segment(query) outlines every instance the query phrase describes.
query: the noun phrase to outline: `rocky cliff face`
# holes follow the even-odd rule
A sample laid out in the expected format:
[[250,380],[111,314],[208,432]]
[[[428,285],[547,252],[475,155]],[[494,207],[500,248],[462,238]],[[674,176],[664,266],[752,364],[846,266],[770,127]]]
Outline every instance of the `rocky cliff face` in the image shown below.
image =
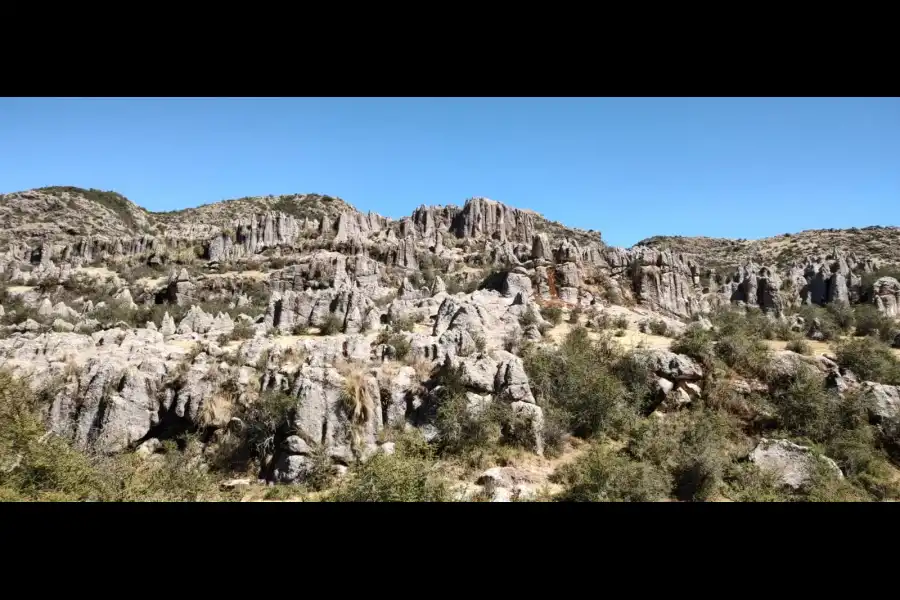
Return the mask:
[[[523,431],[514,433],[536,452],[542,452],[544,416],[515,350],[525,340],[541,342],[546,325],[538,310],[542,304],[600,310],[611,304],[633,304],[671,322],[702,316],[720,304],[756,307],[778,318],[801,304],[869,303],[887,316],[900,317],[900,282],[889,276],[877,277],[883,258],[840,248],[785,263],[758,258],[736,260],[647,243],[630,249],[606,247],[598,233],[565,228],[534,213],[480,197],[459,206],[421,206],[399,221],[360,212],[339,199],[315,195],[246,198],[167,214],[148,213],[116,194],[53,187],[0,197],[4,246],[0,255],[0,277],[6,287],[0,306],[0,367],[53,385],[46,416],[51,428],[83,448],[106,452],[155,447],[155,442],[185,430],[201,431],[209,440],[236,426],[232,415],[270,393],[291,399],[290,434],[274,438],[267,477],[280,481],[302,481],[322,451],[339,466],[379,450],[385,427],[417,427],[433,440],[442,374],[456,372],[473,411],[496,402],[508,404]],[[349,411],[348,394],[363,403]]]

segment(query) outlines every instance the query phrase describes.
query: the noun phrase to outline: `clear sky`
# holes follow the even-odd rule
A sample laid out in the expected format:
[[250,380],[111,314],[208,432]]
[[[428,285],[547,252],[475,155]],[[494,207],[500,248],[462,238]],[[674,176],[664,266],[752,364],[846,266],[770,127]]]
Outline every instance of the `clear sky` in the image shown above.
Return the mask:
[[815,228],[900,224],[900,100],[893,98],[637,98],[362,98],[52,99],[0,98],[0,193],[51,185],[68,185],[116,190],[149,210],[169,210],[250,195],[314,192],[339,196],[359,208],[396,218],[409,214],[419,204],[461,204],[470,196],[484,196],[539,212],[564,224],[600,230],[608,244],[627,246],[655,234],[753,238]]

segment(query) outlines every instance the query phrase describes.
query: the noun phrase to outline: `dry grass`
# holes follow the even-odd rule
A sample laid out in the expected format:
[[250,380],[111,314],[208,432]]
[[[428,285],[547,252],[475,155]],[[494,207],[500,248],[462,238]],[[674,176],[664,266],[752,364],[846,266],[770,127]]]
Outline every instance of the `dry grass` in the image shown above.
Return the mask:
[[218,393],[211,396],[203,402],[199,410],[198,418],[202,427],[208,427],[210,426],[221,427],[228,423],[234,412],[234,403],[232,397],[223,393]]
[[375,409],[375,402],[368,384],[368,376],[365,370],[361,365],[343,362],[339,365],[335,365],[345,378],[344,389],[341,395],[341,403],[350,423],[353,448],[357,451],[361,450],[363,437],[368,423],[372,420]]

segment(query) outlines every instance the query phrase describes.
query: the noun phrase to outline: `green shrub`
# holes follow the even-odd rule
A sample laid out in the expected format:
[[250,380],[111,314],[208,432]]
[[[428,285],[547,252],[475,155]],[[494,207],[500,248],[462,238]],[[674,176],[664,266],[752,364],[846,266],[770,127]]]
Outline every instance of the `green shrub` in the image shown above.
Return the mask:
[[835,472],[822,461],[817,461],[810,478],[796,495],[796,500],[812,502],[858,502],[867,501],[871,499],[864,491],[856,487],[845,478],[839,478]]
[[865,491],[875,500],[900,499],[900,483],[883,452],[878,449],[878,441],[872,427],[860,423],[856,428],[843,430],[827,443],[826,454],[837,462],[850,483]]
[[269,455],[273,454],[276,448],[278,438],[286,437],[289,427],[289,419],[297,403],[296,399],[280,392],[267,392],[254,402],[243,408],[242,412],[238,415],[244,423],[242,434],[242,446],[248,451],[250,455],[262,464]]
[[778,331],[776,321],[763,313],[758,309],[748,309],[743,311],[730,308],[725,308],[719,310],[712,315],[712,321],[715,326],[720,337],[730,337],[738,335],[760,339],[776,339]]
[[726,475],[726,489],[725,494],[732,500],[738,502],[784,502],[790,500],[790,496],[782,486],[777,473],[770,471],[763,471],[752,463],[747,462],[740,464],[734,464],[730,466]]
[[408,356],[412,348],[411,343],[402,333],[396,331],[386,330],[382,330],[376,337],[374,345],[385,344],[393,348],[396,359],[402,361]]
[[629,325],[629,319],[624,315],[620,315],[613,320],[613,327],[617,329],[623,330],[627,330]]
[[872,381],[894,385],[900,384],[900,362],[887,345],[873,338],[867,337],[847,339],[836,346],[836,357],[840,366],[852,370],[862,381]]
[[524,352],[523,360],[532,390],[541,403],[556,407],[568,415],[569,430],[577,435],[585,437],[601,433],[619,431],[626,427],[634,415],[635,407],[639,402],[628,389],[612,372],[616,358],[611,342],[594,342],[589,339],[586,328],[576,326],[567,336],[559,348],[530,348]]
[[826,305],[826,310],[829,314],[836,325],[843,332],[847,332],[852,329],[856,321],[854,309],[846,302],[834,302]]
[[671,494],[682,500],[705,501],[715,498],[721,488],[724,471],[732,459],[732,438],[740,437],[736,421],[724,411],[702,408],[698,410],[683,411],[663,419],[646,420],[638,423],[632,431],[626,452],[634,460],[651,464],[668,475]]
[[344,328],[343,320],[336,315],[330,315],[320,329],[320,335],[324,336],[340,334]]
[[758,338],[749,337],[745,334],[738,333],[722,336],[715,346],[715,354],[727,365],[742,374],[754,377],[762,377],[770,360],[770,353],[767,345]]
[[564,490],[558,497],[559,502],[644,502],[660,500],[666,498],[670,487],[665,473],[654,465],[635,461],[608,448],[598,444],[591,447],[587,452],[572,463],[563,466],[551,477],[554,481],[564,486]]
[[892,319],[879,312],[873,305],[858,305],[856,308],[856,329],[855,334],[858,336],[873,336],[885,342],[892,342],[897,327]]
[[233,330],[227,335],[227,340],[231,341],[249,339],[255,336],[255,330],[251,323],[241,320],[236,323]]
[[842,428],[844,417],[853,420],[853,410],[846,415],[842,410],[843,400],[833,391],[826,389],[824,378],[813,372],[811,368],[801,368],[795,376],[783,382],[783,386],[774,385],[770,395],[780,427],[789,431],[793,436],[805,438],[814,442],[822,442],[833,436]]
[[548,458],[554,458],[560,455],[569,436],[569,418],[567,413],[563,410],[555,406],[549,405],[543,405],[543,428],[544,456]]
[[[821,334],[823,340],[831,340],[837,338],[840,332],[840,329],[837,324],[834,317],[831,313],[819,306],[805,305],[799,311],[800,315],[804,318],[807,329],[807,335],[811,336],[814,330],[818,330]],[[816,329],[815,322],[819,324]]]
[[407,331],[411,332],[414,331],[415,324],[415,320],[411,317],[404,318],[393,318],[390,323],[395,331]]
[[524,328],[534,324],[537,324],[539,320],[537,313],[535,311],[533,306],[529,306],[529,308],[521,315],[519,319],[520,325]]
[[542,307],[540,311],[543,318],[554,326],[561,324],[563,319],[563,312],[561,308],[557,306],[550,306],[546,307]]
[[476,449],[489,447],[499,443],[502,435],[502,415],[498,408],[501,403],[494,401],[478,412],[469,411],[467,397],[459,388],[445,382],[446,390],[442,396],[435,423],[439,434],[439,446],[442,454],[461,455]]
[[878,269],[872,273],[863,274],[861,284],[862,299],[865,301],[874,301],[874,284],[880,277],[891,277],[900,280],[900,265],[888,265]]
[[689,326],[673,342],[671,346],[671,350],[676,353],[688,356],[696,360],[702,364],[708,364],[714,355],[714,341],[712,333],[697,326]]
[[648,326],[650,331],[653,335],[662,336],[666,336],[668,332],[668,326],[664,321],[660,320],[651,320]]
[[304,323],[297,323],[292,329],[292,334],[296,336],[304,336],[309,335],[309,329],[308,324]]
[[327,499],[334,502],[444,502],[453,500],[446,482],[442,481],[435,467],[435,463],[427,444],[402,438],[396,443],[394,455],[379,453],[363,463],[357,463]]
[[337,470],[335,466],[332,462],[325,446],[317,446],[310,455],[311,462],[303,482],[304,486],[313,491],[322,491],[328,489],[335,481],[337,477]]

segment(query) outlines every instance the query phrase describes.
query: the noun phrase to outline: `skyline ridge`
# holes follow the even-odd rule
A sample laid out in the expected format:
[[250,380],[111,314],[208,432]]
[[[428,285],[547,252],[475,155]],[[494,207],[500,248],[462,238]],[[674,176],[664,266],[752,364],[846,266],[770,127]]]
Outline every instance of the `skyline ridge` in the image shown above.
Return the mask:
[[[900,229],[900,225],[886,224],[823,228],[810,228],[793,231],[786,231],[776,234],[756,238],[679,234],[656,234],[647,236],[627,246],[607,242],[604,229],[588,229],[549,217],[536,210],[482,195],[470,195],[461,202],[451,202],[442,204],[420,203],[401,216],[386,215],[375,209],[362,210],[355,204],[340,196],[318,192],[297,192],[282,194],[260,194],[222,199],[164,211],[152,210],[128,195],[117,190],[94,187],[84,187],[68,185],[54,185],[37,187],[0,193],[3,198],[13,195],[55,189],[66,189],[76,191],[93,191],[117,194],[150,215],[169,215],[176,213],[201,209],[221,204],[257,199],[310,197],[329,198],[338,200],[360,214],[373,214],[395,222],[412,217],[413,213],[420,208],[439,208],[452,207],[463,209],[471,200],[484,200],[497,203],[512,209],[533,214],[549,222],[580,233],[597,234],[604,245],[628,249],[667,239],[677,239],[719,240],[754,243],[797,234],[831,231]],[[273,212],[284,212],[274,209],[269,209]]]

